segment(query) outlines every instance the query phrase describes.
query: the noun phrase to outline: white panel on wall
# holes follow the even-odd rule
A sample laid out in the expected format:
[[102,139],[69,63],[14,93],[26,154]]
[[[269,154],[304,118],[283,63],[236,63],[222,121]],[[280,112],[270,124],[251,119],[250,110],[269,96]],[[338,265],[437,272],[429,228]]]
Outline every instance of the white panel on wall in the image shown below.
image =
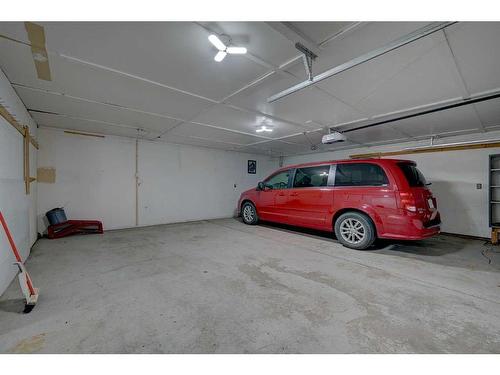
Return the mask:
[[[241,192],[249,188],[256,186],[258,182],[278,167],[277,160],[264,156],[186,146],[156,143],[140,142],[139,167],[141,183],[139,204],[140,208],[140,225],[148,225],[215,218],[230,217],[235,214],[238,199]],[[257,160],[257,174],[253,175],[247,173],[247,160]]]

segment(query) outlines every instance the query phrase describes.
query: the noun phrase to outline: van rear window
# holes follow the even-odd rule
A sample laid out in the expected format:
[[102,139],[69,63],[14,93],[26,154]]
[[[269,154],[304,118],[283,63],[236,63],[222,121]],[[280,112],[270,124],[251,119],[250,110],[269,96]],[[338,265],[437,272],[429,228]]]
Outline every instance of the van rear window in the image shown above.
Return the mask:
[[408,182],[410,187],[421,187],[426,185],[427,183],[424,176],[423,175],[416,166],[415,164],[407,163],[399,163],[398,165],[399,167],[402,171],[406,178]]

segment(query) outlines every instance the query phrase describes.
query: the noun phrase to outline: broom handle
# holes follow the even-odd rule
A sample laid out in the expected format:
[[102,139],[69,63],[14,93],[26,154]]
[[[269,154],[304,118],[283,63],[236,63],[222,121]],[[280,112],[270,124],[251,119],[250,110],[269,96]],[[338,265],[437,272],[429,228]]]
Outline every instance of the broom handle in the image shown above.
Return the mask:
[[[12,250],[17,261],[21,263],[22,263],[22,259],[15,244],[7,225],[7,224],[1,211],[0,212],[0,221],[3,227],[6,234]],[[35,293],[33,285],[32,285],[30,277],[27,274],[27,277],[26,277],[29,290],[31,295],[34,295]]]

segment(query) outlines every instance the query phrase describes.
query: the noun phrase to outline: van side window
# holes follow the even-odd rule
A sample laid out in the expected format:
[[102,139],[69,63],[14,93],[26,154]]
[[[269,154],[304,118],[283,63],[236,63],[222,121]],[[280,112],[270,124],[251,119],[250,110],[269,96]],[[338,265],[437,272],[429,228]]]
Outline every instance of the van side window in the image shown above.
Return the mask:
[[375,164],[367,163],[340,163],[336,165],[335,186],[382,186],[388,184],[387,176],[381,167]]
[[288,188],[288,184],[290,172],[290,170],[286,170],[278,173],[272,176],[264,182],[266,186],[276,190],[280,189],[284,189]]
[[323,165],[325,166],[320,166],[301,168],[297,168],[296,171],[294,180],[293,187],[297,188],[316,187],[327,186],[328,179],[330,167],[330,165]]

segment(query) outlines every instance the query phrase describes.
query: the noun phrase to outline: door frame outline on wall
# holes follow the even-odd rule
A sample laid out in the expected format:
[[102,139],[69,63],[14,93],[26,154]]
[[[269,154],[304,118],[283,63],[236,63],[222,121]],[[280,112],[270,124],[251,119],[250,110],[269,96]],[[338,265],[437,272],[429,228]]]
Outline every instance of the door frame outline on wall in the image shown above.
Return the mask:
[[139,188],[140,184],[139,177],[139,168],[138,164],[139,150],[139,140],[140,139],[136,138],[135,147],[135,225],[139,227]]

